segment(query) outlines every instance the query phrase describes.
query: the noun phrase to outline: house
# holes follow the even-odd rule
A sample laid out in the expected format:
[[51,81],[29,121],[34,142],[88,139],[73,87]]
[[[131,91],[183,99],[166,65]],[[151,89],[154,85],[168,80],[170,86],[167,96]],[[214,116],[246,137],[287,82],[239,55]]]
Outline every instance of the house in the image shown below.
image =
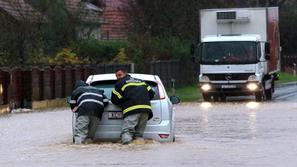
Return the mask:
[[[102,0],[104,8],[102,9],[102,4],[98,5],[99,1],[93,0],[65,0],[66,8],[73,16],[77,15],[83,23],[81,27],[78,27],[78,33],[79,38],[86,38],[90,36],[96,39],[111,40],[126,39],[125,14],[121,9],[124,5],[124,0]],[[11,16],[15,19],[19,21],[32,22],[46,22],[47,20],[46,16],[42,15],[41,13],[25,0],[0,0],[0,12],[3,11],[7,14]]]
[[72,16],[76,17],[82,22],[81,26],[77,27],[78,35],[80,39],[90,38],[90,37],[94,39],[101,39],[100,26],[102,23],[102,12],[103,10],[98,6],[89,2],[80,0],[65,0],[66,7],[69,12]]
[[125,15],[125,13],[121,10],[124,5],[124,1],[122,0],[105,0],[105,7],[104,7],[102,16],[104,20],[103,24],[101,26],[101,39],[106,40],[114,40],[125,39],[126,37]]
[[[97,39],[100,39],[100,27],[102,20],[102,9],[88,2],[84,2],[80,0],[64,0],[66,9],[71,16],[75,18],[76,17],[81,22],[81,26],[77,27],[78,31],[78,38],[85,38],[90,35]],[[48,22],[48,18],[44,13],[42,14],[39,10],[34,8],[34,5],[32,5],[25,0],[0,0],[0,13],[3,12],[7,15],[18,21],[30,23],[44,23]]]
[[41,19],[42,19],[41,13],[36,10],[30,5],[23,0],[0,0],[0,12],[5,12],[16,20],[21,21],[37,22],[38,21]]

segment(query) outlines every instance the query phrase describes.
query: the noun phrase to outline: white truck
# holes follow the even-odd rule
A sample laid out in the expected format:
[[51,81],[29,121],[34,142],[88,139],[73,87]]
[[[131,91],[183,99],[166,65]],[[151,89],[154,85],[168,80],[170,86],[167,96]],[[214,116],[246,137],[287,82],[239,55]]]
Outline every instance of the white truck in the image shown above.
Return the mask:
[[202,9],[200,12],[200,31],[201,43],[199,43],[199,59],[200,65],[199,86],[205,101],[215,100],[216,101],[220,100],[224,101],[227,96],[233,96],[254,95],[256,101],[271,100],[275,85],[275,82],[278,78],[278,73],[280,69],[280,50],[281,52],[278,23],[279,21],[278,7],[266,7],[264,8],[244,8],[222,9]]

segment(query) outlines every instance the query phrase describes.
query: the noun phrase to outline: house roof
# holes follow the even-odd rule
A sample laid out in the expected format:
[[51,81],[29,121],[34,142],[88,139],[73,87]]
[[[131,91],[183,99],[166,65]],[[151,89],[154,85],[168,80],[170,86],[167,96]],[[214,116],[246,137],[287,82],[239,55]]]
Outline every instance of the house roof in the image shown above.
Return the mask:
[[105,5],[107,9],[112,10],[117,10],[123,6],[123,2],[120,0],[105,0]]
[[85,22],[99,23],[103,22],[101,20],[102,9],[90,3],[86,2],[81,2],[81,0],[65,0],[67,10],[74,16],[76,16]]
[[[0,0],[0,8],[2,9],[17,20],[35,22],[46,20],[46,16],[43,16],[39,11],[35,9],[28,3],[24,0]],[[76,16],[81,20],[85,22],[88,22],[97,23],[101,22],[101,17],[102,9],[98,8],[98,7],[87,2],[81,2],[81,0],[65,0],[66,8],[70,14]]]
[[23,0],[0,0],[0,8],[2,9],[10,15],[17,20],[29,20],[33,22],[38,21],[39,21],[44,18],[42,18],[41,14],[30,5]]

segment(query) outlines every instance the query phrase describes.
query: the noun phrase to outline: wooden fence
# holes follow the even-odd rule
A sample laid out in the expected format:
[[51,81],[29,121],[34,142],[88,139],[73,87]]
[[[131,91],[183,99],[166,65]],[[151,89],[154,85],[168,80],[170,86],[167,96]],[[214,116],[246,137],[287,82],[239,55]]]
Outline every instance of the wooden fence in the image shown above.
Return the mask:
[[56,99],[60,98],[64,98],[71,94],[72,89],[76,80],[86,80],[87,77],[92,74],[109,73],[113,73],[116,68],[120,67],[124,67],[133,72],[134,64],[125,64],[123,65],[87,65],[79,66],[81,65],[73,66],[47,66],[42,68],[38,67],[34,67],[29,69],[24,69],[17,67],[11,69],[7,68],[0,68],[0,106],[3,105],[7,106],[11,109],[18,108],[32,108],[32,102],[37,101]]

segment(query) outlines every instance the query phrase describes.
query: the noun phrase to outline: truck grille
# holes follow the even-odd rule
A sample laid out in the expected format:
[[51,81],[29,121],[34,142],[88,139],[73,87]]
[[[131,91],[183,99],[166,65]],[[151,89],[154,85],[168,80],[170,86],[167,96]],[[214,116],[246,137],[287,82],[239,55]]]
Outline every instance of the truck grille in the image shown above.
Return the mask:
[[236,12],[235,11],[232,11],[228,12],[217,12],[217,20],[221,20],[232,19],[236,19]]
[[206,74],[206,76],[208,76],[211,81],[227,81],[234,80],[232,81],[237,80],[248,80],[248,77],[251,75],[256,75],[253,73],[229,73],[225,74]]

